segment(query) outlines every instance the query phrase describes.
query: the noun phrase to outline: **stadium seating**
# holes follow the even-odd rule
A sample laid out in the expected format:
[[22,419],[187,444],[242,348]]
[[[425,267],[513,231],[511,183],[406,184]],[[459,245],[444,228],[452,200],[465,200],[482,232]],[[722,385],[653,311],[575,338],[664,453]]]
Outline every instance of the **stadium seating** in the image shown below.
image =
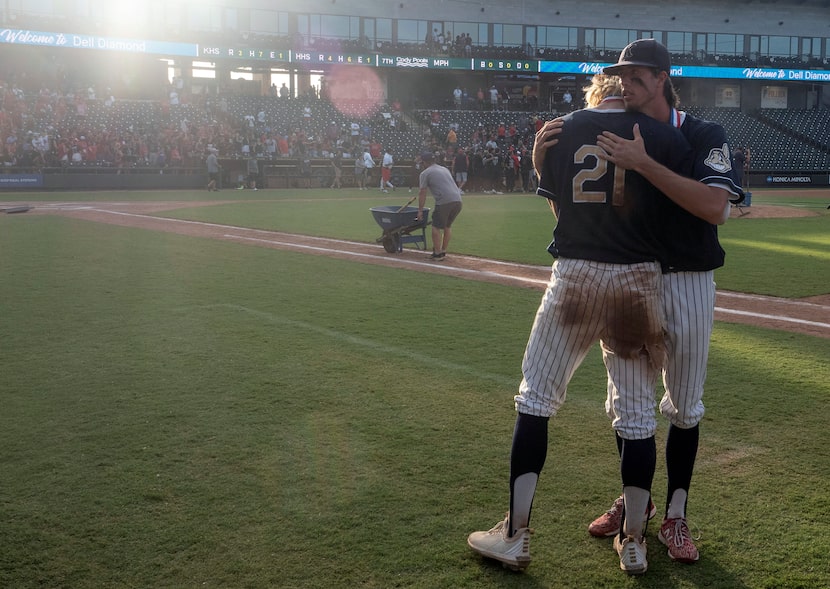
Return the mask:
[[[79,111],[70,103],[65,116],[57,125],[53,110],[36,108],[37,94],[26,98],[31,115],[26,122],[26,132],[72,135],[102,133],[143,135],[155,144],[187,127],[218,127],[217,118],[249,141],[259,142],[268,132],[285,136],[299,129],[318,141],[326,128],[335,125],[339,135],[350,138],[349,129],[353,123],[359,124],[361,137],[368,135],[391,152],[398,162],[417,155],[425,145],[443,145],[451,125],[456,130],[459,145],[468,145],[476,129],[495,130],[500,124],[516,126],[520,133],[524,131],[527,145],[532,139],[533,118],[547,120],[556,116],[557,112],[536,112],[508,110],[418,109],[396,114],[393,122],[390,106],[350,100],[336,105],[316,98],[284,100],[278,97],[231,93],[210,97],[208,102],[169,105],[160,100],[117,100],[111,106],[100,100],[85,100],[86,109]],[[830,111],[823,109],[763,109],[749,114],[734,108],[706,108],[690,106],[685,108],[692,114],[721,123],[727,131],[731,147],[746,146],[752,150],[752,170],[759,171],[824,172],[830,168]],[[229,139],[222,153],[222,157],[242,157],[242,140],[233,142]],[[191,151],[191,165],[202,166],[203,151]],[[101,160],[91,165],[102,166]]]
[[[790,111],[774,109],[764,109],[756,115],[744,113],[737,109],[725,108],[703,108],[691,106],[684,109],[696,116],[720,123],[725,129],[732,147],[743,146],[751,148],[751,170],[770,172],[783,170],[799,172],[826,172],[830,167],[830,157],[826,145],[820,147],[803,132],[808,119],[812,125],[826,129],[830,121],[830,111],[824,110],[815,111],[812,118],[805,114],[785,114]],[[776,114],[771,114],[770,110],[775,110]],[[823,140],[827,142],[826,133]]]
[[809,142],[813,142],[815,147],[822,149],[830,149],[830,119],[826,110],[810,109],[761,109],[758,116],[761,120],[780,128],[786,129]]

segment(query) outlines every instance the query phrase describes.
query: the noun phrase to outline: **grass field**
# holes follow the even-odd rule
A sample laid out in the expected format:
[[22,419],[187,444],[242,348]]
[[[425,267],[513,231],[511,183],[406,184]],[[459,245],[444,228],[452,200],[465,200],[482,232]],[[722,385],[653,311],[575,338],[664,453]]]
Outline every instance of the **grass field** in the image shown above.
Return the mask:
[[[670,562],[651,527],[648,532],[650,571],[640,580],[624,576],[609,541],[589,538],[585,527],[618,493],[618,464],[611,431],[602,409],[606,381],[597,349],[575,375],[564,410],[551,426],[551,448],[534,507],[533,565],[520,575],[473,556],[464,542],[468,532],[493,526],[507,508],[507,469],[521,356],[539,297],[539,292],[300,254],[41,215],[0,215],[0,281],[2,357],[0,452],[0,587],[288,587],[292,588],[487,587],[821,588],[830,586],[827,484],[830,462],[823,408],[830,397],[830,340],[723,323],[715,325],[699,458],[690,500],[690,523],[703,557],[692,567]],[[805,219],[731,220],[720,231],[729,261],[716,277],[721,288],[796,297],[830,293],[830,215]],[[371,241],[380,233],[367,207],[406,201],[409,195],[262,192],[218,193],[239,203],[206,207],[183,206],[174,216]],[[530,197],[468,197],[457,230],[458,251],[547,265],[544,249],[552,224],[545,205]],[[203,200],[205,193],[4,194],[6,201]],[[653,489],[659,507],[666,497],[662,464]],[[827,202],[805,197],[801,206],[826,206]],[[768,198],[756,190],[753,205]]]

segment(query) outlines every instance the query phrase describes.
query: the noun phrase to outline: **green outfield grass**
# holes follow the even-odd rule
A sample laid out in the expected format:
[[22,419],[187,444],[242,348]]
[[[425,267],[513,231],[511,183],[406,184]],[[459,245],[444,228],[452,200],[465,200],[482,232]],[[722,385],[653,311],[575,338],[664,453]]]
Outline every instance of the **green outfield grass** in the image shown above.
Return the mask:
[[[591,539],[585,527],[618,493],[618,465],[612,432],[603,411],[606,379],[596,348],[574,378],[565,408],[551,426],[551,449],[534,508],[533,565],[518,575],[473,556],[464,542],[469,531],[491,527],[507,510],[507,470],[521,357],[540,292],[230,243],[41,215],[0,215],[0,337],[3,343],[0,445],[0,587],[275,587],[308,588],[357,587],[638,587],[821,588],[829,586],[826,483],[830,474],[823,407],[830,395],[830,340],[717,322],[713,338],[701,448],[690,500],[690,523],[703,556],[693,567],[670,562],[651,527],[649,573],[638,580],[623,575],[610,541]],[[381,195],[247,191],[214,196],[239,199],[238,204],[178,210],[176,216],[306,232],[370,241],[380,232],[367,207],[407,201],[408,194]],[[786,272],[784,289],[827,294],[826,256],[827,215],[801,225],[730,221],[722,232],[729,259],[717,282],[767,283],[763,273]],[[552,226],[546,204],[530,197],[468,197],[458,231],[459,250],[479,255],[500,249],[531,263],[548,264],[545,239]],[[156,200],[204,201],[207,193],[146,193]],[[92,194],[100,202],[144,198],[133,193]],[[658,506],[666,499],[662,464],[653,488]],[[42,200],[75,201],[87,195],[59,194]],[[44,202],[17,194],[6,201]],[[805,261],[801,275],[790,267]]]

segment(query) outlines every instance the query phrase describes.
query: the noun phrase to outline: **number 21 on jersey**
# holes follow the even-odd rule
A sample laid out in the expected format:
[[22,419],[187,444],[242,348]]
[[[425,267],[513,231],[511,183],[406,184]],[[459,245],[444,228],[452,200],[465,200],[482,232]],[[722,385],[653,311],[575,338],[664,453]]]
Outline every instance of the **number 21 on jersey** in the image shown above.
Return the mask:
[[600,158],[598,154],[603,150],[595,145],[583,145],[574,153],[574,164],[584,164],[588,158],[595,159],[594,167],[582,168],[574,177],[572,183],[572,197],[574,203],[606,203],[608,199],[608,192],[585,190],[584,185],[588,182],[598,182],[609,172],[609,167],[613,167],[613,181],[611,187],[611,202],[613,206],[623,206],[625,183],[625,170],[611,164],[607,161]]

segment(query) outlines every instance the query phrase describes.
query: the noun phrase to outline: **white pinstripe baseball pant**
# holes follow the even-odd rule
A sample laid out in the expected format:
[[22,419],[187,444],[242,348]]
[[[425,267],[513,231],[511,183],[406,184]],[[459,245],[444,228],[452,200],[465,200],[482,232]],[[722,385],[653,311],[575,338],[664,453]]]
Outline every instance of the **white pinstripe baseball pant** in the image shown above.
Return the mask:
[[[660,411],[672,424],[684,429],[695,427],[705,414],[702,399],[706,376],[710,339],[713,327],[715,288],[712,271],[669,273],[662,276],[662,300],[666,321],[666,361],[662,376],[666,391],[660,403]],[[614,428],[624,439],[642,439],[653,435],[656,427],[653,402],[651,412],[642,415],[642,421],[638,423],[622,419],[631,409],[622,405],[627,397],[617,392],[615,383],[623,383],[630,388],[635,382],[656,382],[656,369],[648,363],[618,358],[612,354],[603,354],[609,376],[606,410]],[[638,402],[644,407],[648,404],[644,398]]]
[[[648,357],[661,361],[664,356],[664,319],[661,300],[661,277],[657,263],[615,264],[560,258],[553,265],[552,276],[538,309],[526,348],[522,365],[523,377],[518,393],[514,398],[517,412],[548,418],[555,415],[564,402],[569,382],[593,344],[602,338],[604,348],[613,352],[616,357],[648,361]],[[638,415],[649,410],[654,415],[654,380],[619,383],[619,395],[646,404],[633,412]],[[642,376],[653,378],[657,371],[644,370]]]
[[714,317],[715,294],[714,271],[669,273],[663,276],[663,297],[667,323],[667,362],[663,375],[666,392],[660,404],[660,411],[672,424],[684,429],[696,426],[703,417],[704,407],[702,399],[707,371],[708,357]]

